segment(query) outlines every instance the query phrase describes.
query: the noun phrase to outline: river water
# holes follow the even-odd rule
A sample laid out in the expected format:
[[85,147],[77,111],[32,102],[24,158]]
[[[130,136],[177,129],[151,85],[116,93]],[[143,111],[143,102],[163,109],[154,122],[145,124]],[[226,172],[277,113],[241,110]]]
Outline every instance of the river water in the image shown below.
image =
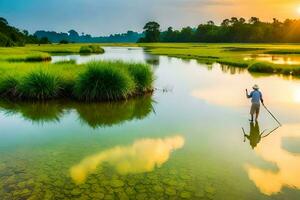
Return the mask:
[[[24,103],[0,102],[0,199],[221,199],[300,199],[300,81],[291,77],[258,75],[250,74],[245,70],[217,64],[209,65],[199,63],[195,60],[189,60],[149,55],[140,48],[106,47],[106,54],[86,56],[73,55],[67,56],[53,56],[53,63],[62,60],[75,59],[78,64],[94,60],[102,60],[117,59],[127,61],[146,62],[152,65],[155,73],[155,91],[153,95],[116,103],[98,103],[88,104],[64,101],[56,101],[44,103]],[[249,123],[249,101],[245,96],[245,88],[250,89],[253,84],[259,84],[267,106],[284,125],[278,128],[278,123],[262,108],[259,121],[253,124]],[[245,130],[245,137],[242,128]]]

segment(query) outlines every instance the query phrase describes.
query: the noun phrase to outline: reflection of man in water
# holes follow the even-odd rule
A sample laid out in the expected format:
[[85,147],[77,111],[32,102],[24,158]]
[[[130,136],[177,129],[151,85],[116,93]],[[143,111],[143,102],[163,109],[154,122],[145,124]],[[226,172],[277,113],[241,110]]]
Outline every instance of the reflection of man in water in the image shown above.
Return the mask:
[[250,142],[251,147],[254,149],[261,140],[262,136],[262,135],[265,131],[264,130],[261,134],[260,131],[260,130],[258,122],[254,123],[255,122],[250,122],[250,131],[249,135],[245,134],[245,131],[244,133],[244,137],[246,137]]

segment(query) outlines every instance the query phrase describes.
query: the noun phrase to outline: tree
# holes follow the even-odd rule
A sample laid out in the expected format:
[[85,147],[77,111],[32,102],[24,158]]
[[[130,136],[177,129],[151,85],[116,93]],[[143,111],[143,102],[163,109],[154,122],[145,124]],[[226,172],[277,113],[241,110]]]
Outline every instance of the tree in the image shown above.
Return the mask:
[[222,21],[221,26],[226,27],[230,26],[230,20],[228,19],[226,19]]
[[44,37],[40,39],[39,44],[50,44],[51,43],[47,37]]
[[179,41],[182,42],[186,42],[193,41],[193,29],[190,27],[186,27],[182,29],[179,37]]
[[260,22],[259,18],[255,17],[251,17],[249,21],[250,24],[258,24]]
[[5,18],[1,17],[0,18],[0,23],[4,23],[2,24],[8,25],[8,22]]
[[140,41],[145,42],[159,42],[160,38],[160,26],[157,22],[151,21],[153,22],[149,22],[144,26],[143,30],[144,30],[145,37]]
[[68,44],[70,42],[68,40],[64,39],[60,41],[59,44]]

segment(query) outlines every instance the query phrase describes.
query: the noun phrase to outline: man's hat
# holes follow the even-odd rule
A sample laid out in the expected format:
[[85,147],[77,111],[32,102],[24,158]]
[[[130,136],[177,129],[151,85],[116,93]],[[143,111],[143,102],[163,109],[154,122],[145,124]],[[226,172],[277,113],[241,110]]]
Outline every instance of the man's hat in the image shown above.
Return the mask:
[[256,83],[253,87],[253,89],[258,90],[259,88],[259,87]]

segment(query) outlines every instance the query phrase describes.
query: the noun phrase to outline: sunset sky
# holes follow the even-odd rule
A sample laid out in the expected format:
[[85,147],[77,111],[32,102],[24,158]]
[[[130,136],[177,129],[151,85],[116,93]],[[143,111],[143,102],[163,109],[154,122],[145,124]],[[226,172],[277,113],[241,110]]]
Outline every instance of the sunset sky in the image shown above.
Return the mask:
[[107,34],[124,32],[128,30],[141,31],[144,24],[150,20],[156,20],[161,24],[163,29],[169,26],[177,28],[189,25],[192,26],[211,20],[220,23],[222,19],[234,16],[248,18],[255,15],[263,20],[271,20],[275,17],[280,19],[291,18],[300,18],[300,0],[150,0],[51,0],[0,0],[0,16],[4,17],[13,25],[31,32],[38,30],[52,30],[65,32],[71,29],[75,29],[79,32],[89,33],[93,35],[107,35]]

